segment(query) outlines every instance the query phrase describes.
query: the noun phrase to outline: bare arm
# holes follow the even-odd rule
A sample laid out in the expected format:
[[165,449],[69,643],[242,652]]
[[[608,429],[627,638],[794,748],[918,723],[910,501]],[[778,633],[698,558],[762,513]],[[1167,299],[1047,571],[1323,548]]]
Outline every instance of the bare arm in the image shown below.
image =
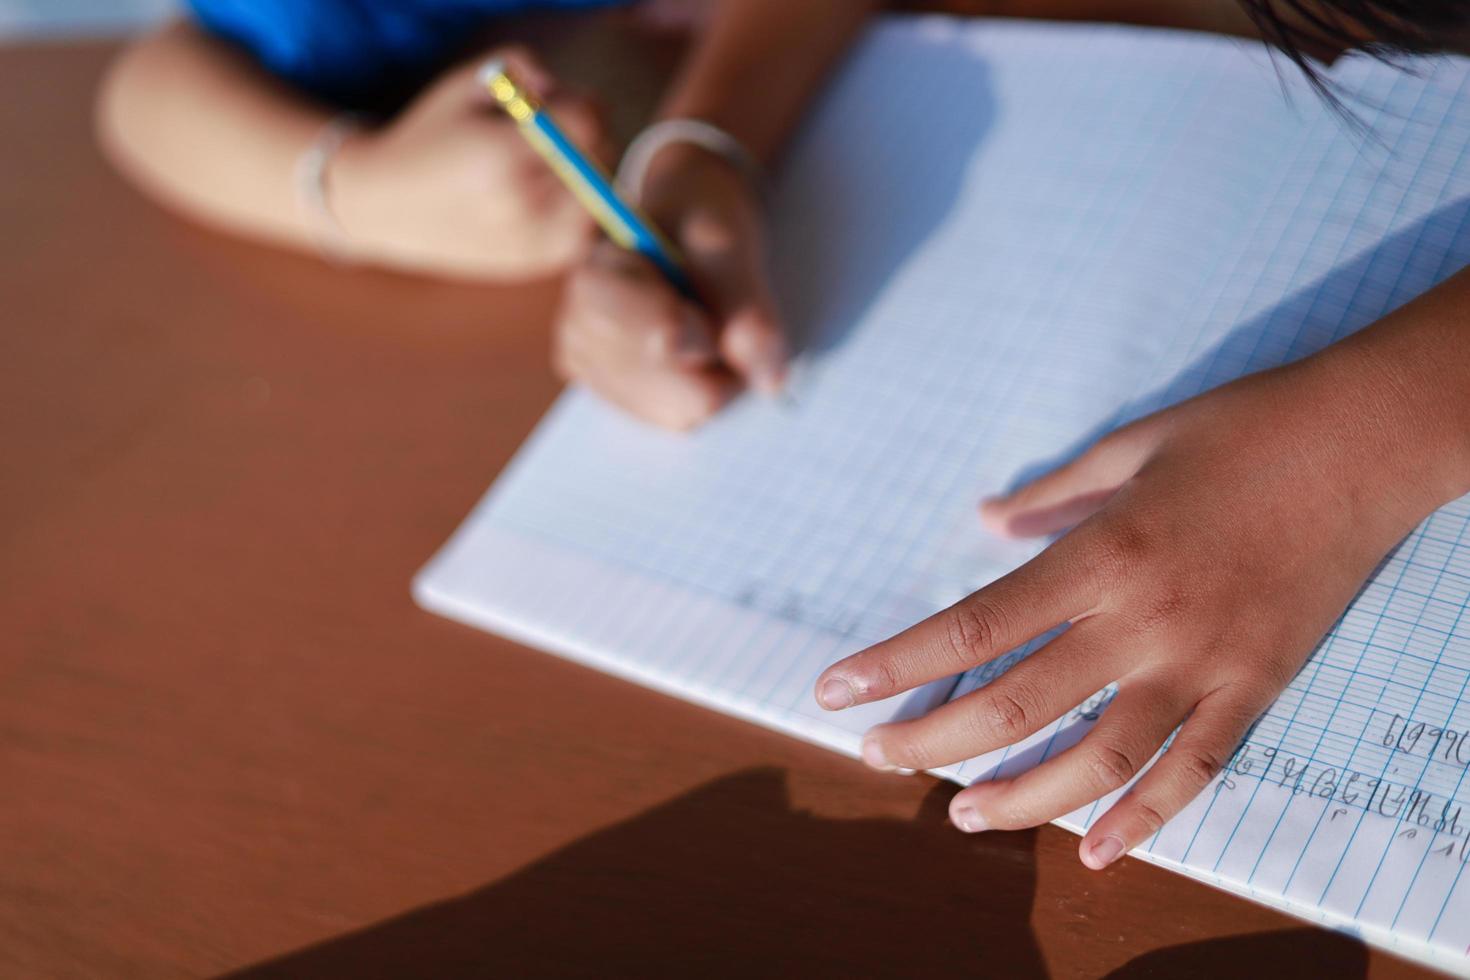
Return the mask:
[[187,23],[178,21],[129,47],[106,74],[97,105],[97,129],[103,150],[123,173],[169,205],[208,223],[281,242],[300,243],[310,235],[295,202],[291,174],[296,158],[325,123],[329,113],[296,95],[238,52]]
[[834,63],[842,56],[870,15],[880,6],[879,0],[724,0],[673,86],[659,114],[666,117],[694,117],[707,120],[736,135],[757,158],[770,163]]
[[[385,125],[353,135],[330,161],[326,179],[327,205],[346,236],[336,245],[357,261],[444,276],[489,279],[539,275],[564,267],[585,249],[591,221],[473,82],[473,65],[446,71]],[[104,82],[96,110],[100,142],[119,169],[163,203],[209,225],[282,244],[314,249],[329,220],[299,203],[295,166],[333,114],[255,66],[245,54],[186,23],[177,23],[137,43],[119,59]],[[584,98],[547,87],[551,107],[577,140],[592,145],[602,138],[597,116]],[[511,53],[535,77],[545,74],[526,52]]]
[[[586,217],[476,90],[467,67],[446,72],[386,126],[351,139],[329,166],[330,207],[348,233],[347,245],[358,260],[443,275],[497,278],[541,274],[567,264],[585,249],[589,228]],[[293,167],[332,114],[255,65],[246,54],[181,21],[137,42],[120,57],[104,80],[97,104],[98,139],[118,169],[163,203],[195,219],[240,234],[310,249],[323,229],[298,203]],[[701,116],[732,131],[762,157],[769,159],[791,128],[824,73],[856,31],[876,0],[825,0],[809,3],[723,0],[666,101],[667,114]],[[601,140],[601,127],[586,101],[563,91],[550,104],[555,115],[585,145]]]

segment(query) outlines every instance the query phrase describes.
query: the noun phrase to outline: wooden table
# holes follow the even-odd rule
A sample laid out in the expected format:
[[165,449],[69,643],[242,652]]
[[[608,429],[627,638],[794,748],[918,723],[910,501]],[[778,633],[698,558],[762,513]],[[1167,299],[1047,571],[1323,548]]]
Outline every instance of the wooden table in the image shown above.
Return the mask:
[[542,349],[556,284],[480,289],[349,270],[223,238],[178,222],[139,197],[103,166],[89,137],[89,98],[110,46],[85,44],[0,50],[0,399],[0,974],[6,977],[375,976],[706,974],[1073,976],[1414,975],[1404,963],[1134,860],[1091,874],[1075,860],[1076,838],[1058,829],[965,838],[945,825],[946,784],[872,774],[855,762],[432,617],[410,603],[408,581],[490,482],[555,394]]

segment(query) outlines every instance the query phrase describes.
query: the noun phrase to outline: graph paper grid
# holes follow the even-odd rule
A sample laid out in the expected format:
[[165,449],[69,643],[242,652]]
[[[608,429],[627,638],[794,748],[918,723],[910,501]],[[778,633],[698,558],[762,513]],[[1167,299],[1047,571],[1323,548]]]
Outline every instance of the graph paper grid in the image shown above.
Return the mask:
[[[930,614],[1032,557],[1041,545],[996,541],[977,526],[975,500],[1061,462],[1116,425],[1240,375],[1302,357],[1375,320],[1470,262],[1470,68],[1464,60],[1425,62],[1412,74],[1359,58],[1331,70],[1371,134],[1358,134],[1258,49],[1219,38],[1137,29],[893,18],[873,30],[824,97],[787,158],[772,207],[782,311],[805,348],[787,400],[743,399],[692,438],[651,432],[576,391],[564,396],[484,501],[415,583],[419,600],[436,611],[512,635],[661,689],[854,754],[866,727],[972,691],[1045,640],[911,697],[828,716],[812,704],[811,681],[825,665]],[[1470,970],[1470,812],[1470,640],[1469,498],[1438,511],[1387,559],[1302,672],[1246,739],[1217,783],[1140,851],[1141,856],[1459,972]],[[959,783],[1015,773],[1074,745],[1108,704],[1108,692],[1019,745],[942,771]],[[1080,832],[1109,799],[1060,821]]]

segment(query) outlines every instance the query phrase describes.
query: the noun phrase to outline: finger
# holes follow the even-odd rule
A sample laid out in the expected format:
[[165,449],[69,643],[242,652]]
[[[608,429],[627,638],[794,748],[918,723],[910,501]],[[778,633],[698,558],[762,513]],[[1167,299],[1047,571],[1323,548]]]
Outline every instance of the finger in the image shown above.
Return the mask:
[[586,266],[571,282],[564,319],[572,341],[587,346],[589,363],[617,364],[623,371],[639,364],[691,366],[710,365],[718,358],[713,324],[702,310],[678,296],[648,260],[604,241],[594,245]]
[[738,384],[725,372],[714,370],[667,370],[662,371],[628,372],[592,372],[583,380],[599,395],[638,418],[664,429],[681,432],[692,430],[710,419],[738,392]]
[[863,761],[877,769],[930,769],[971,758],[1016,743],[1075,708],[1117,678],[1121,659],[1116,648],[1085,622],[1073,627],[1011,668],[986,686],[945,704],[918,719],[876,726],[867,733],[862,746]]
[[1079,846],[1079,857],[1088,868],[1101,869],[1150,838],[1212,782],[1229,759],[1251,724],[1264,708],[1220,691],[1202,699],[1165,753],[1123,797],[1091,827]]
[[1152,448],[1148,429],[1128,427],[1103,439],[1074,460],[1010,493],[983,501],[980,510],[982,521],[995,533],[1010,537],[1028,537],[1049,534],[1077,524],[1103,506],[1123,483],[1135,474]]
[[951,804],[951,819],[958,828],[971,832],[990,829],[1020,829],[1039,825],[1062,816],[1125,785],[1146,765],[1189,708],[1186,698],[1158,684],[1122,689],[1090,732],[1076,746],[1012,779],[976,784],[956,795]]
[[1071,537],[1052,546],[1038,557],[959,602],[895,636],[828,667],[815,682],[817,702],[829,711],[878,700],[940,678],[950,676],[992,659],[1059,624],[1083,616],[1096,605],[1098,592],[1089,564],[1078,560],[1087,550]]
[[785,378],[789,353],[775,307],[757,228],[738,229],[710,212],[696,210],[685,217],[680,226],[680,241],[695,276],[720,325],[720,348],[726,362],[739,377],[756,389],[770,394],[779,391]]
[[729,366],[754,389],[768,395],[778,394],[785,385],[789,366],[789,351],[781,327],[769,307],[759,306],[742,310],[727,318],[720,339],[721,350]]

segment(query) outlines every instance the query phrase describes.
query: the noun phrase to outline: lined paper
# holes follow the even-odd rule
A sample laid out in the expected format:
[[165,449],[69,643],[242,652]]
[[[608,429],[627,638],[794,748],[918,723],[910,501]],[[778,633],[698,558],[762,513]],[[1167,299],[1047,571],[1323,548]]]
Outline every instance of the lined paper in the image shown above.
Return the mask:
[[[575,390],[562,399],[482,503],[415,583],[426,607],[851,754],[868,726],[973,690],[1030,649],[909,697],[830,716],[812,704],[811,681],[824,666],[941,608],[1033,556],[1040,546],[995,540],[977,526],[975,501],[1068,458],[1114,426],[1248,372],[1295,359],[1371,322],[1470,262],[1470,71],[1462,59],[1423,63],[1414,75],[1356,58],[1331,71],[1373,135],[1359,136],[1256,47],[1183,32],[895,17],[874,29],[834,82],[787,158],[773,202],[774,262],[783,312],[804,349],[789,399],[743,399],[692,438],[649,431]],[[1470,723],[1470,552],[1463,548],[1470,500],[1440,510],[1394,552],[1288,690],[1251,733],[1218,783],[1141,851],[1143,856],[1458,971],[1470,969],[1469,813]],[[1016,771],[1074,744],[1108,703],[1106,692],[1023,744],[944,771],[960,783]],[[1100,809],[1088,807],[1061,822],[1079,831]]]

